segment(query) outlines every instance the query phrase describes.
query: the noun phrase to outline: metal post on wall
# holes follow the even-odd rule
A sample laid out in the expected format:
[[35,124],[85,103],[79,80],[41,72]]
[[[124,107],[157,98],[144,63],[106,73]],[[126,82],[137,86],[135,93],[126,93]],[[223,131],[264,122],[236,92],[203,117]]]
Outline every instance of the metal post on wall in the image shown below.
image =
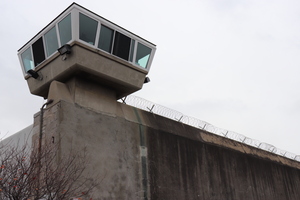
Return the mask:
[[[40,179],[41,163],[41,153],[42,143],[43,123],[44,107],[52,103],[53,101],[54,100],[50,99],[45,103],[44,103],[40,109],[40,126],[39,135],[38,152],[38,180],[37,178],[38,184],[38,188],[40,185]],[[37,198],[39,195],[39,187],[37,190]]]

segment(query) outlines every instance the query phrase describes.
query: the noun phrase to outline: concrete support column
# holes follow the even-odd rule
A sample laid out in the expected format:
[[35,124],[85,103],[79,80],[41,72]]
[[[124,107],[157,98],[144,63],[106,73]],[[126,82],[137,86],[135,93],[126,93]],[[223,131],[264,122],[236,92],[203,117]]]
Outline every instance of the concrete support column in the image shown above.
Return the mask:
[[117,102],[116,95],[115,91],[108,88],[100,85],[91,81],[88,81],[82,78],[78,77],[74,77],[65,83],[62,83],[57,81],[53,81],[50,86],[49,92],[48,99],[53,99],[55,103],[61,100],[79,105],[88,109],[94,110],[94,111],[107,113],[112,115],[116,115],[117,106]]

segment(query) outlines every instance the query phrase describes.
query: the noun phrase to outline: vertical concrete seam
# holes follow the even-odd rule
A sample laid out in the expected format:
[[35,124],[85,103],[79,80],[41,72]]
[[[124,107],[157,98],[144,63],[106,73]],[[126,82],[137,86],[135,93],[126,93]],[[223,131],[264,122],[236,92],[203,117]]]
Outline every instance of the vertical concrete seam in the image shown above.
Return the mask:
[[142,125],[142,121],[137,110],[137,108],[133,108],[136,116],[139,123],[139,127],[140,145],[140,156],[141,160],[142,178],[142,182],[143,192],[144,190],[143,196],[144,200],[148,200],[148,178],[147,159],[147,148],[146,144],[145,131],[143,126]]

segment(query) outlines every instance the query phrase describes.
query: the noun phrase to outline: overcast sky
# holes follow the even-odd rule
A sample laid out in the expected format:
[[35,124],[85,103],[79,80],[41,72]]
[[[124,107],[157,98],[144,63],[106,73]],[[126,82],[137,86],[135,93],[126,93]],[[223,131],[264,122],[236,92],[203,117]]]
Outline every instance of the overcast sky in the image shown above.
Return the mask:
[[[239,133],[254,139],[271,144],[281,149],[300,155],[300,121],[300,77],[300,0],[157,0],[148,1],[140,0],[115,0],[111,1],[79,0],[77,3],[156,44],[157,50],[149,75],[151,82],[145,85],[142,90],[134,94],[145,99],[176,110],[188,115],[210,123],[218,127]],[[0,129],[1,135],[10,135],[24,128],[33,123],[33,114],[38,112],[44,101],[41,97],[31,95],[24,79],[17,55],[17,50],[21,47],[73,2],[66,0],[37,1],[29,0],[1,0],[0,37],[1,46],[0,63],[1,74],[0,83]]]

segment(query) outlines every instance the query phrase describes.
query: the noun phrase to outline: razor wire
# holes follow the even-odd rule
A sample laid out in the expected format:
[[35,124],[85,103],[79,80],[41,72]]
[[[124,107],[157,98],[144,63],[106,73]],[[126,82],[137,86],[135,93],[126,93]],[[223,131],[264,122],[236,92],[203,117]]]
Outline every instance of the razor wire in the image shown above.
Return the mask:
[[183,114],[182,113],[166,107],[152,102],[139,97],[133,95],[129,95],[122,99],[121,98],[122,103],[144,110],[176,121],[184,124],[189,125],[202,130],[236,141],[240,142],[253,147],[275,154],[300,162],[300,156],[278,148],[270,144],[265,143],[245,136],[241,134],[231,131],[216,127],[209,123]]

